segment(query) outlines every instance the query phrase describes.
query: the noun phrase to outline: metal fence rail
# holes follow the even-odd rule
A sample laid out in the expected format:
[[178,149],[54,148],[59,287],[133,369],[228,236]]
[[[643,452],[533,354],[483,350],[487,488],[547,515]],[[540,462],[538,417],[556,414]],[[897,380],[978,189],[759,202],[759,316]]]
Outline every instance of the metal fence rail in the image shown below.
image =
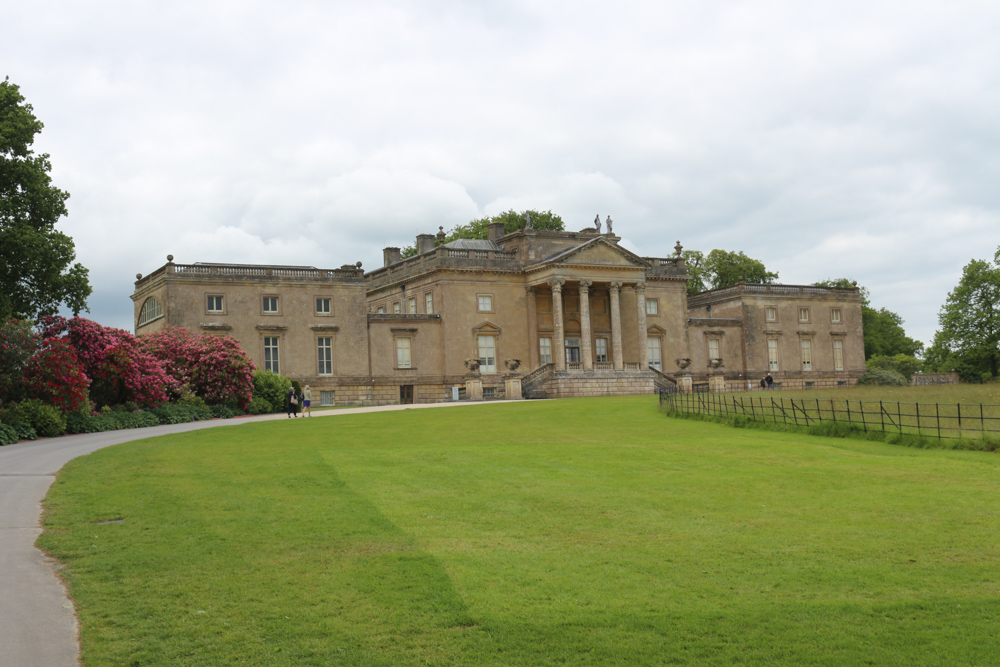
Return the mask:
[[754,421],[807,426],[816,423],[828,422],[844,424],[865,432],[872,431],[892,432],[945,439],[984,439],[988,437],[1000,437],[1000,405],[884,402],[825,398],[809,399],[727,395],[714,393],[688,393],[662,392],[660,396],[660,406],[672,412],[702,414],[726,417],[740,416]]

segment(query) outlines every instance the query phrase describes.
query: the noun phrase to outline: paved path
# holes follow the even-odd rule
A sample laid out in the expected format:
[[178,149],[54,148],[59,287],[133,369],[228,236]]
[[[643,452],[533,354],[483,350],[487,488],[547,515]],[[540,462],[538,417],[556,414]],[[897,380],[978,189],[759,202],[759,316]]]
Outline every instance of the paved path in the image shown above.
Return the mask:
[[[78,626],[73,606],[55,573],[60,565],[44,555],[33,546],[40,533],[41,502],[59,470],[70,460],[108,446],[150,437],[203,429],[288,418],[283,414],[231,420],[218,420],[54,438],[0,447],[0,667],[77,667],[79,663]],[[316,411],[313,417],[330,417],[376,411],[469,406],[483,403],[442,403],[436,404],[399,405]]]

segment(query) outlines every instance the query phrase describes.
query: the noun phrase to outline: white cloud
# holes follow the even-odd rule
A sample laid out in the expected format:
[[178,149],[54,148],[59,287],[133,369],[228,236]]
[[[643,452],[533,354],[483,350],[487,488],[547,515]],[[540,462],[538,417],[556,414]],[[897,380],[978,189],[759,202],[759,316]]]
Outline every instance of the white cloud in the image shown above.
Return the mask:
[[64,229],[73,236],[95,283],[94,317],[128,326],[133,273],[155,269],[170,251],[184,261],[268,261],[335,266],[360,260],[369,268],[381,264],[381,246],[410,244],[414,236],[509,208],[552,209],[574,230],[610,213],[627,248],[668,255],[678,237],[687,248],[745,250],[794,283],[848,274],[871,289],[874,302],[902,313],[913,336],[929,341],[941,302],[970,258],[991,256],[999,241],[1000,67],[1000,6],[981,2],[851,2],[824,5],[778,0],[719,3],[625,1],[621,3],[429,0],[358,3],[275,2],[77,3],[58,1],[8,7],[0,59],[46,126],[37,147],[52,154],[54,182],[73,194]]

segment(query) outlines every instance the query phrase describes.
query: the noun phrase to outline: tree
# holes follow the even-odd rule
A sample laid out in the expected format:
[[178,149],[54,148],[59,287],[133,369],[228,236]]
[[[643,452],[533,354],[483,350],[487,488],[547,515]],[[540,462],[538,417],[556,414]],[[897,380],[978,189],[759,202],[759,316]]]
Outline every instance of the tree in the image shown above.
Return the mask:
[[718,289],[735,285],[739,283],[755,283],[770,284],[779,277],[777,273],[769,272],[761,261],[749,257],[741,251],[733,252],[717,249],[713,249],[705,259],[703,268],[704,276],[710,281],[711,289]]
[[957,368],[965,380],[997,379],[1000,368],[1000,246],[992,263],[986,260],[973,260],[963,268],[963,273],[958,285],[949,294],[939,314],[940,329],[935,336],[932,359],[936,365],[947,365]]
[[5,79],[0,85],[0,319],[14,317],[30,319],[54,314],[63,303],[76,314],[86,308],[86,300],[91,292],[87,269],[78,263],[70,265],[75,258],[74,243],[70,237],[54,229],[56,222],[67,213],[65,203],[70,194],[53,187],[49,174],[51,167],[48,154],[35,155],[30,146],[44,125],[34,117],[31,105],[25,103],[18,87]]
[[687,284],[687,294],[695,294],[708,290],[707,286],[704,266],[705,258],[702,252],[694,250],[682,250],[682,256],[685,261],[686,270],[689,276]]
[[[541,212],[533,209],[517,212],[512,209],[494,216],[478,218],[463,225],[457,225],[446,236],[443,243],[447,243],[460,238],[469,239],[486,239],[489,225],[495,222],[504,222],[505,235],[525,228],[526,224],[525,215],[530,215],[533,229],[559,231],[564,231],[564,222],[560,216],[549,211]],[[401,252],[401,257],[406,258],[416,254],[416,248],[412,246],[405,246]]]
[[898,314],[885,308],[876,309],[871,307],[869,297],[870,293],[868,289],[847,278],[829,279],[813,283],[816,286],[846,289],[858,289],[862,297],[862,324],[864,333],[865,353],[866,361],[875,357],[893,357],[897,355],[903,355],[914,358],[922,353],[924,344],[907,336],[902,326],[904,321]]
[[40,340],[30,321],[10,319],[5,321],[0,320],[0,402],[19,399],[23,391],[24,374],[32,358],[40,348]]

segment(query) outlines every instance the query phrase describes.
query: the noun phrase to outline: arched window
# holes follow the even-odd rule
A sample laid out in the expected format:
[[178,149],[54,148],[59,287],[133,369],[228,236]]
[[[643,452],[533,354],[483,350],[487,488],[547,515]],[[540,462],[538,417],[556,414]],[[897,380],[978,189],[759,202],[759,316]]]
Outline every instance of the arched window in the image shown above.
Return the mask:
[[140,327],[149,322],[162,316],[163,314],[160,302],[154,297],[149,297],[144,303],[141,309],[137,326]]

